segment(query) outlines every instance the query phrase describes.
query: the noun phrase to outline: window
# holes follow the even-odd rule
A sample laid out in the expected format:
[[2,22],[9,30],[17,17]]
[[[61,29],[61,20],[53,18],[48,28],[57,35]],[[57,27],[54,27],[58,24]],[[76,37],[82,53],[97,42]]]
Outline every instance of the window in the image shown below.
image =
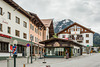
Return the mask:
[[33,37],[33,42],[34,40],[34,35]]
[[8,19],[11,19],[11,14],[12,13],[8,12]]
[[74,29],[71,29],[71,31],[74,31]]
[[86,37],[89,37],[89,34],[86,34]]
[[16,23],[20,24],[20,18],[16,17]]
[[37,41],[35,36],[35,43]]
[[2,15],[2,8],[0,6],[0,15]]
[[27,34],[25,33],[23,33],[23,38],[27,39]]
[[80,31],[80,29],[77,29],[77,31]]
[[2,24],[0,24],[0,31],[2,31]]
[[85,32],[87,31],[86,29]]
[[37,34],[37,29],[35,27],[35,31]]
[[12,28],[8,27],[8,33],[11,34],[11,29]]
[[76,41],[79,43],[83,43],[83,41]]
[[86,43],[89,43],[89,40],[86,40]]
[[24,20],[23,25],[26,29],[27,28],[27,24]]
[[62,38],[65,38],[65,35],[63,35]]
[[30,30],[31,28],[34,32],[34,27],[31,23],[30,25]]
[[40,35],[41,37],[41,33],[40,31]]
[[15,30],[15,35],[19,37],[20,36],[20,32],[17,30]]
[[1,50],[1,42],[0,44],[0,52]]

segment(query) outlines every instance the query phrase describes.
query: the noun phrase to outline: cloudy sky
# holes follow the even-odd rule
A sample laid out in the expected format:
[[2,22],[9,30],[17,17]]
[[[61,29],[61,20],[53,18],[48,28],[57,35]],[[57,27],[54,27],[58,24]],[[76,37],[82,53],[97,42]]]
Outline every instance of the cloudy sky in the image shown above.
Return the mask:
[[23,8],[28,11],[30,11],[37,14],[41,19],[46,19],[50,18],[50,19],[54,18],[54,20],[70,19],[73,20],[73,21],[83,25],[84,26],[90,28],[94,31],[100,33],[100,0],[13,0]]

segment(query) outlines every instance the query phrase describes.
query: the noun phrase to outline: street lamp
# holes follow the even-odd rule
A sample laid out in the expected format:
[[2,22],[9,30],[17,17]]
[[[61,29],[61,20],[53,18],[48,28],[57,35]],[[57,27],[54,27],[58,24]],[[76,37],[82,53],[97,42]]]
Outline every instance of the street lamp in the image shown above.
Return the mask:
[[32,45],[33,37],[34,36],[30,35],[31,43],[31,64],[32,62]]

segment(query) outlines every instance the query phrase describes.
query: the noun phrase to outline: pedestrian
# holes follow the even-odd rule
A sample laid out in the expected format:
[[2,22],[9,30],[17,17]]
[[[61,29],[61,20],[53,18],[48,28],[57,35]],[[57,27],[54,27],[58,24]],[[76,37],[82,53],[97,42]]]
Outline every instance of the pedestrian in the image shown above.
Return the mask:
[[66,59],[68,59],[68,52],[66,48]]
[[91,50],[90,53],[91,56],[93,51],[93,50]]

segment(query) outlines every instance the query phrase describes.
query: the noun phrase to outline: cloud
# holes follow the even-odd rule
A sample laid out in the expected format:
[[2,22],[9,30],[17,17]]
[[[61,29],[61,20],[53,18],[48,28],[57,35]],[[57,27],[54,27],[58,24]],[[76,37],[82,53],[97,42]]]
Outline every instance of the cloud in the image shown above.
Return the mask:
[[87,27],[91,27],[92,29],[93,30],[99,33],[100,33],[99,28],[100,30],[100,18],[99,20],[100,16],[100,0],[13,0],[16,2],[22,7],[26,10],[30,11],[37,14],[40,18],[54,18],[56,20],[68,19],[72,19],[72,20],[81,24]]

